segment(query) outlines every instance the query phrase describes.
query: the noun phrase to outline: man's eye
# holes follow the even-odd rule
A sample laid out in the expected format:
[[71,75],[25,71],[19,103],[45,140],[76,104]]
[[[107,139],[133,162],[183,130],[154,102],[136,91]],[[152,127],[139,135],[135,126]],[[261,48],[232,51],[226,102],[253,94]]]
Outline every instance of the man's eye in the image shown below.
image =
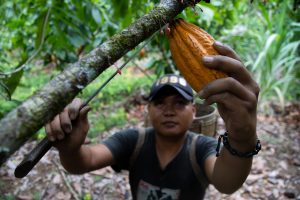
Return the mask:
[[189,102],[184,100],[180,100],[176,102],[178,105],[187,105],[188,103]]
[[154,105],[156,106],[164,104],[163,103],[163,101],[154,101]]

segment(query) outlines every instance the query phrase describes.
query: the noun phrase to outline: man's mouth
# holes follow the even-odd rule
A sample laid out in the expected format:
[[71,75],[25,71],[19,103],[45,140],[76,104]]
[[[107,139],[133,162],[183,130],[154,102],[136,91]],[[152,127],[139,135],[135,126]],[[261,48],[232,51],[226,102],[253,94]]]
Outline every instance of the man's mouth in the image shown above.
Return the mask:
[[173,121],[166,121],[162,123],[163,125],[168,127],[172,127],[178,124],[179,123],[177,123]]

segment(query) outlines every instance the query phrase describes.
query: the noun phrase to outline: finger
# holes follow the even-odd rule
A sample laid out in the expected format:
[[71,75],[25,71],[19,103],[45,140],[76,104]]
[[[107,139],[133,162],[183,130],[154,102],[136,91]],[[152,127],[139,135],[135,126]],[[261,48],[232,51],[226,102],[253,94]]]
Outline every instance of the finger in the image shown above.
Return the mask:
[[60,119],[61,127],[64,132],[68,134],[69,133],[71,133],[72,129],[72,125],[68,110],[69,109],[65,109],[60,115]]
[[53,131],[52,133],[51,128],[50,123],[49,123],[45,125],[45,131],[48,139],[52,142],[56,141],[55,140],[55,137],[53,135]]
[[205,56],[203,59],[203,63],[204,63],[206,67],[212,68],[217,70],[225,72],[228,76],[232,77],[244,84],[248,84],[252,82],[254,82],[251,76],[251,75],[246,69],[241,62],[232,58],[225,56],[220,55],[217,55],[213,56]]
[[69,115],[71,120],[75,120],[77,117],[79,113],[81,105],[82,105],[82,101],[78,98],[75,98],[72,102],[72,103],[68,105],[68,107]]
[[221,42],[216,41],[213,45],[216,50],[222,55],[227,56],[236,60],[241,61],[240,57],[239,57],[233,49],[227,45],[221,43]]
[[86,106],[82,108],[80,112],[79,118],[77,118],[78,122],[79,120],[81,124],[81,128],[87,133],[89,129],[89,124],[87,114],[88,116],[88,112],[92,109],[88,106]]
[[59,139],[57,140],[62,140],[65,136],[65,135],[61,127],[60,118],[58,114],[50,124],[51,128],[51,129],[53,133],[54,138]]
[[206,85],[199,93],[200,98],[204,98],[205,99],[213,95],[226,92],[230,93],[243,100],[251,102],[255,102],[256,100],[256,95],[248,90],[248,88],[244,87],[241,83],[231,77],[227,77],[227,78],[218,79]]
[[87,106],[83,107],[80,111],[80,118],[83,120],[87,120],[87,117],[88,113],[91,109],[91,107],[90,106]]
[[[222,55],[227,56],[231,58],[235,59],[241,62],[242,63],[241,59],[240,58],[236,52],[229,46],[220,42],[217,41],[213,44],[215,49]],[[251,80],[249,82],[248,86],[256,95],[256,97],[258,97],[260,90],[259,86],[258,85],[255,81],[253,81],[250,73],[246,70],[246,73],[247,71],[249,75]],[[245,69],[244,66],[243,68]]]
[[243,101],[235,96],[229,93],[220,93],[208,97],[204,102],[205,105],[210,105],[214,103],[220,104],[224,106],[228,109],[230,110],[234,110],[238,107],[240,108],[238,109],[242,109],[244,107],[242,106],[238,106],[244,104],[243,103]]

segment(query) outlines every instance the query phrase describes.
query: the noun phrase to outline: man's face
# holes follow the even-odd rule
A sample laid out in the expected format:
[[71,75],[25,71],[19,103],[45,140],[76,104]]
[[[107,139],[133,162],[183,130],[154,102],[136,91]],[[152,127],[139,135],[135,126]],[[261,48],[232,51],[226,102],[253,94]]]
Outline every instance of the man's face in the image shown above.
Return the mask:
[[193,120],[195,113],[195,108],[192,102],[189,101],[184,98],[174,89],[162,89],[149,104],[148,110],[151,123],[154,128],[159,135],[168,137],[177,136],[182,136],[189,128]]

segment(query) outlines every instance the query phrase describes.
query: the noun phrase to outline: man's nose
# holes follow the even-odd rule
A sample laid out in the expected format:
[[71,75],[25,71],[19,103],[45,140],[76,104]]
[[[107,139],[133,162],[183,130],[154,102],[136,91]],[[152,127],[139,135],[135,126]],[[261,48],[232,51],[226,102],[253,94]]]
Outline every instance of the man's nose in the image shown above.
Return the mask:
[[163,110],[164,114],[168,114],[166,115],[170,114],[174,114],[175,112],[175,106],[173,104],[169,103],[167,103],[166,105],[165,103]]

